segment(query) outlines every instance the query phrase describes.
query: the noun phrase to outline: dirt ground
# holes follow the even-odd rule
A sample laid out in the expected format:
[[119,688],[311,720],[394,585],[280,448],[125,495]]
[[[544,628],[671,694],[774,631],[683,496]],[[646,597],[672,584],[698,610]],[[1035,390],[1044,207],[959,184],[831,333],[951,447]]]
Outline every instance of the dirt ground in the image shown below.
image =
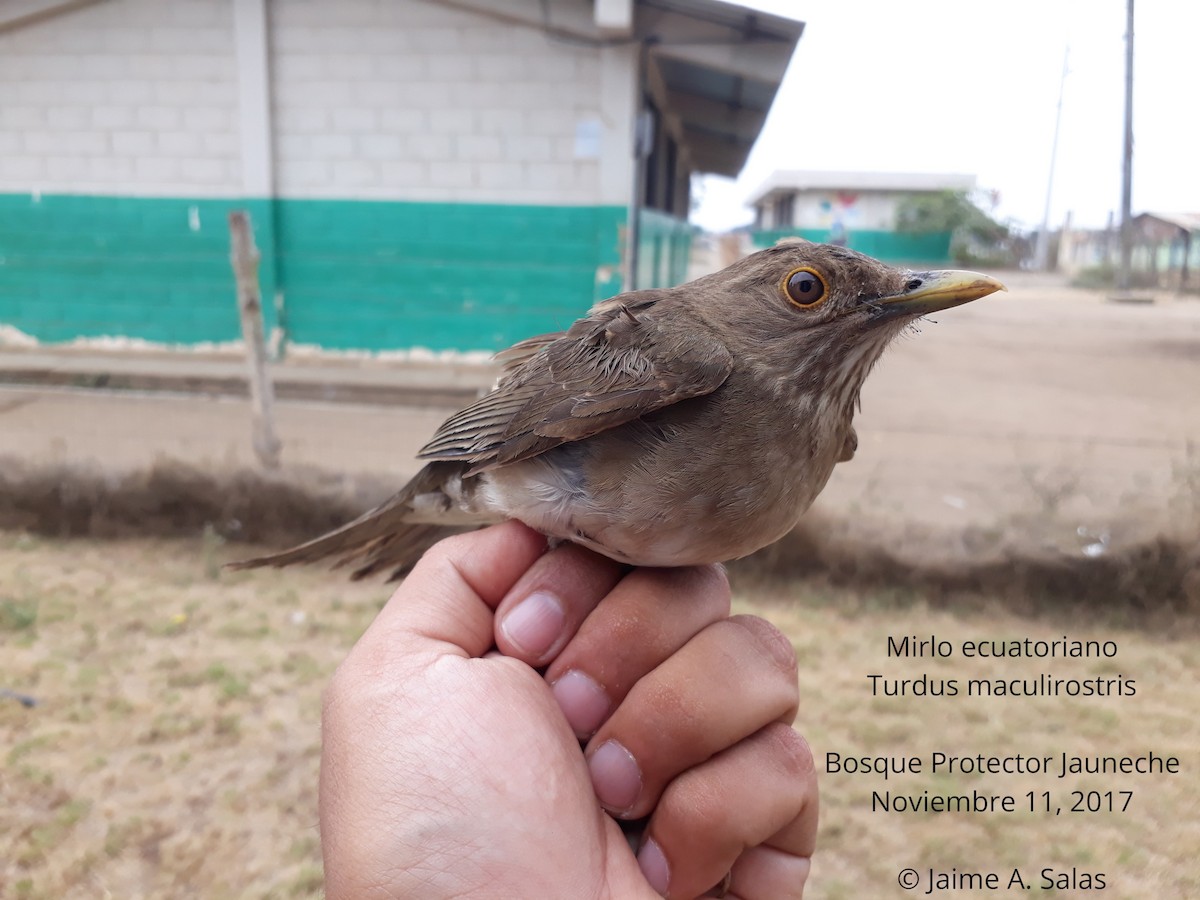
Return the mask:
[[[1107,898],[1200,897],[1200,750],[1200,569],[1193,554],[1200,521],[1200,302],[1165,298],[1153,305],[1122,305],[1036,277],[1016,273],[1006,293],[941,315],[892,347],[864,391],[857,459],[838,468],[806,531],[777,551],[772,568],[734,571],[738,608],[767,616],[791,636],[800,660],[804,699],[798,725],[822,754],[933,753],[1174,754],[1182,761],[1180,776],[926,777],[896,782],[906,792],[1135,791],[1127,812],[1002,817],[870,812],[878,780],[822,775],[822,833],[810,898],[910,897],[895,885],[902,866],[1005,871],[1013,866],[1108,872]],[[390,592],[383,584],[349,584],[323,570],[228,574],[219,565],[247,550],[227,543],[226,521],[189,517],[175,494],[119,539],[65,538],[40,525],[0,530],[0,686],[34,696],[37,707],[0,698],[0,897],[317,897],[321,881],[315,812],[319,695],[329,674]],[[213,398],[0,388],[0,492],[16,493],[20,473],[52,473],[45,507],[78,505],[127,483],[155,484],[137,473],[179,467],[218,480],[253,464],[245,402]],[[278,411],[288,479],[378,492],[415,470],[413,455],[449,410],[282,402]],[[1024,553],[1080,564],[1138,557],[1144,576],[1137,600],[1123,603],[1122,565],[1112,569],[1102,605],[1087,602],[1096,580],[1078,582],[1070,603],[1014,602],[980,581],[946,593],[928,573],[943,566],[1029,567]],[[1137,680],[1135,697],[978,700],[871,696],[867,675],[895,677],[1125,677]],[[966,661],[886,658],[888,634],[964,638],[1113,639],[1121,648],[1115,659]],[[829,558],[824,533],[875,558],[884,551],[910,563],[872,580],[840,582],[817,571]],[[1154,572],[1168,570],[1172,603],[1156,608]],[[324,521],[295,508],[301,532]],[[1094,896],[1094,891],[1063,889],[1056,896]],[[70,476],[88,472],[86,490]]]

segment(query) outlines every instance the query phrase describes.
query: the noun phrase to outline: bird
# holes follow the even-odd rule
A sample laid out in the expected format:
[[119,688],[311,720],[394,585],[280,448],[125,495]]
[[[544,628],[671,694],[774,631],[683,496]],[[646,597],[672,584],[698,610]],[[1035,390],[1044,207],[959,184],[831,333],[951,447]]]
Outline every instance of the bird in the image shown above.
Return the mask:
[[356,579],[387,570],[393,580],[403,576],[426,549],[445,535],[516,518],[556,542],[572,542],[630,566],[672,567],[724,562],[747,556],[788,534],[824,487],[836,465],[854,457],[858,441],[853,423],[864,381],[890,342],[921,317],[1007,289],[994,277],[960,270],[914,271],[898,268],[842,246],[787,240],[738,260],[723,270],[673,288],[630,291],[602,301],[564,331],[528,338],[497,354],[501,372],[493,390],[447,419],[417,455],[427,463],[398,493],[350,523],[289,550],[234,563],[233,568],[288,565],[332,558]]

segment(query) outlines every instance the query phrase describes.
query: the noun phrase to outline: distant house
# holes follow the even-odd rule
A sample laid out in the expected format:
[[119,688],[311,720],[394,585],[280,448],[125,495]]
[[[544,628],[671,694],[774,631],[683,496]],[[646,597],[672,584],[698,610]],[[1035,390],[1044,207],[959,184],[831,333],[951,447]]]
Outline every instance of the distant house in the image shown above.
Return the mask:
[[[1160,212],[1151,211],[1133,216],[1131,267],[1134,282],[1146,287],[1174,288],[1181,291],[1200,289],[1200,213]],[[1107,229],[1095,230],[1072,229],[1068,223],[1059,234],[1058,268],[1073,275],[1089,269],[1111,269],[1119,264],[1120,244],[1119,229],[1112,223]]]
[[238,336],[225,216],[236,207],[250,210],[262,259],[260,279],[272,321],[294,343],[346,349],[488,349],[567,324],[598,300],[625,288],[677,282],[687,269],[689,184],[693,173],[738,174],[751,151],[803,29],[803,23],[715,0],[19,0],[0,7],[0,322],[47,342],[112,334],[172,345],[230,341]]
[[1136,269],[1147,272],[1160,286],[1195,290],[1198,284],[1196,276],[1200,273],[1200,213],[1145,212],[1133,218],[1135,246],[1133,264]]
[[907,199],[924,194],[973,190],[976,183],[974,175],[868,172],[799,171],[783,170],[774,172],[749,200],[755,212],[753,239],[756,246],[768,246],[784,236],[798,236],[815,241],[839,243],[888,261],[939,263],[949,260],[951,232],[920,234],[899,233],[896,227],[898,206]]

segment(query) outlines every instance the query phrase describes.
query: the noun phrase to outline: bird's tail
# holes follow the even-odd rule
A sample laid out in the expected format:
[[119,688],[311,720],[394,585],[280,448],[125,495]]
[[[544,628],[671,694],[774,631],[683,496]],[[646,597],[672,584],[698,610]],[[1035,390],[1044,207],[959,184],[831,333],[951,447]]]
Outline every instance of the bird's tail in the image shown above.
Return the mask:
[[230,563],[227,568],[238,570],[268,566],[279,567],[334,558],[334,568],[353,566],[351,578],[357,580],[387,569],[392,570],[389,580],[395,580],[407,573],[426,550],[442,538],[478,527],[470,524],[436,524],[409,522],[414,513],[414,502],[418,497],[423,506],[435,505],[447,481],[460,479],[467,467],[463,462],[435,462],[425,466],[400,492],[346,525],[285,551]]

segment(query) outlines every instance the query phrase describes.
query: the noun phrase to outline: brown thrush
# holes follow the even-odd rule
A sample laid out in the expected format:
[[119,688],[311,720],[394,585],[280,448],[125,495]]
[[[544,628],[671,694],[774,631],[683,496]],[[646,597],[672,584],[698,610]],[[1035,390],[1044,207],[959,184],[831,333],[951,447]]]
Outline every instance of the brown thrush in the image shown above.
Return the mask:
[[600,303],[565,331],[527,339],[500,353],[503,375],[490,393],[447,420],[418,455],[430,462],[394,497],[345,526],[290,550],[238,563],[236,567],[277,566],[334,557],[361,577],[385,568],[401,575],[434,540],[451,533],[513,517],[553,538],[576,542],[623,563],[677,567],[740,558],[773,542],[791,530],[825,485],[836,463],[851,459],[858,443],[852,422],[864,379],[891,340],[919,317],[1005,289],[992,277],[964,271],[904,271],[842,247],[789,241],[746,257],[722,271],[675,288],[626,293]]

